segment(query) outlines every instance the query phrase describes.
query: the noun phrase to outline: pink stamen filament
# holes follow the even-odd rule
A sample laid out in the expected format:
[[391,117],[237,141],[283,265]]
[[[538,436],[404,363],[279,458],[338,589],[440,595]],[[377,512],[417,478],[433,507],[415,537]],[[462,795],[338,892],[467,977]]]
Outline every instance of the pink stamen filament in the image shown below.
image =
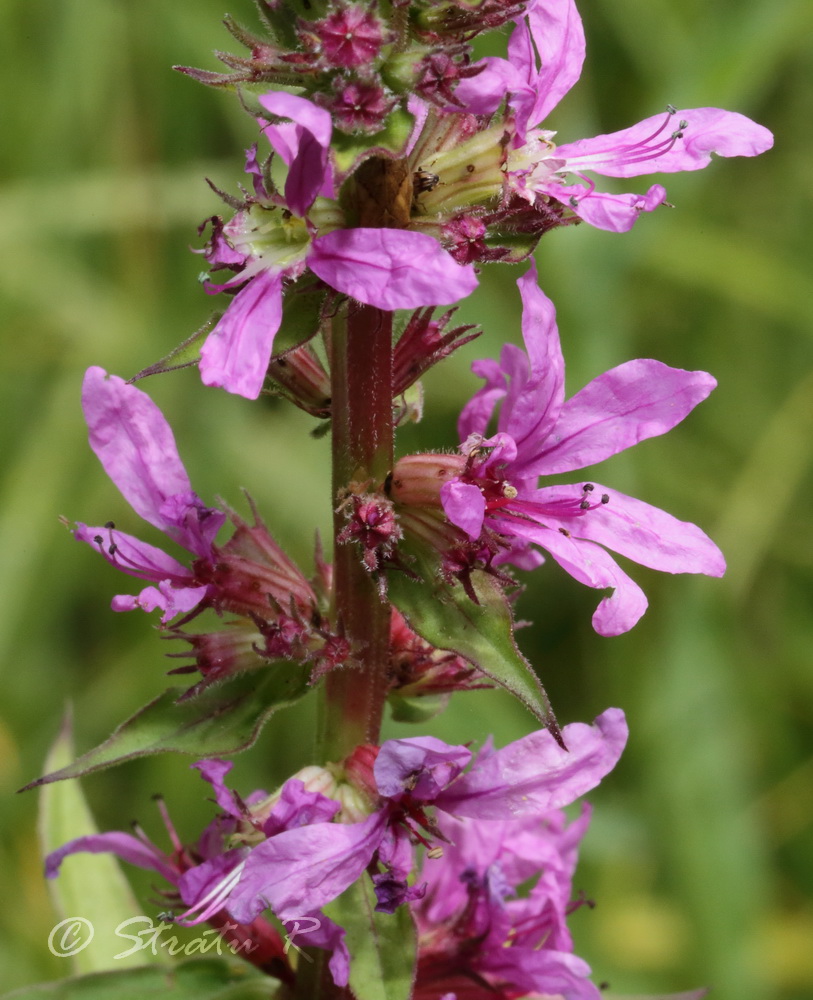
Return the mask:
[[583,156],[577,156],[567,160],[567,169],[574,174],[580,169],[599,168],[601,164],[606,162],[615,165],[627,165],[656,158],[669,151],[682,136],[684,131],[688,126],[688,122],[681,120],[677,129],[660,142],[653,145],[653,141],[665,130],[675,112],[669,109],[661,126],[649,136],[637,142],[624,146],[607,147],[606,149],[592,152]]

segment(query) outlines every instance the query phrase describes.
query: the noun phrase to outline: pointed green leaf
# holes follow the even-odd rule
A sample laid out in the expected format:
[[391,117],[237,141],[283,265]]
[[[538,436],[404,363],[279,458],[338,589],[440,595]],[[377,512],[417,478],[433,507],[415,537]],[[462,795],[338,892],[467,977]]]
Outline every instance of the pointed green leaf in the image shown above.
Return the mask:
[[180,688],[170,688],[117,728],[110,738],[72,763],[27,785],[24,790],[62,779],[81,776],[137,757],[163,752],[181,752],[204,758],[240,752],[253,745],[263,726],[276,710],[292,705],[308,691],[308,668],[287,661],[232,678],[217,686],[209,688],[193,699],[178,701],[184,690]]
[[337,899],[325,908],[325,914],[345,929],[345,940],[350,956],[350,973],[349,984],[357,1000],[409,1000],[414,982],[417,947],[417,935],[408,906],[402,905],[392,915],[375,911],[376,898],[371,878],[366,873]]
[[190,366],[197,363],[200,357],[200,347],[221,317],[222,313],[215,313],[193,334],[160,360],[142,370],[133,377],[132,382],[150,375],[159,374]]
[[247,964],[231,962],[221,958],[204,958],[180,963],[169,968],[146,967],[112,972],[102,972],[24,988],[3,995],[0,1000],[144,1000],[150,996],[164,1000],[272,1000],[276,995],[274,981]]
[[408,565],[423,578],[416,581],[400,571],[389,575],[389,598],[416,633],[437,648],[455,652],[514,695],[547,726],[558,741],[559,729],[546,694],[538,678],[515,644],[511,609],[501,586],[493,576],[477,569],[471,573],[471,586],[478,599],[476,604],[460,584],[451,585],[442,581],[433,557],[424,549],[413,548],[408,544],[401,549],[415,556],[415,562]]
[[[48,881],[48,889],[60,920],[81,918],[81,924],[75,924],[73,934],[86,935],[92,927],[88,945],[66,959],[72,972],[87,973],[108,969],[162,963],[162,954],[131,955],[114,962],[113,957],[123,949],[114,931],[122,922],[139,913],[140,908],[116,858],[111,855],[77,855],[75,862],[65,870],[61,878]],[[97,833],[98,829],[86,801],[79,782],[44,787],[40,793],[39,836],[42,851],[45,856],[72,839]],[[45,762],[47,770],[56,769],[66,765],[74,757],[70,715],[66,714],[61,730]]]

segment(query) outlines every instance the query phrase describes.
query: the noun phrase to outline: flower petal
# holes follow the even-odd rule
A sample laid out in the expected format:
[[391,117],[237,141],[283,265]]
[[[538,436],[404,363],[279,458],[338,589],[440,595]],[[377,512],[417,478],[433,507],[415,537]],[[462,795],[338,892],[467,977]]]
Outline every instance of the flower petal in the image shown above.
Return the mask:
[[430,236],[422,233],[391,229],[356,228],[336,230],[314,240],[307,264],[315,274],[332,287],[364,303],[384,310],[411,309],[429,305],[448,305],[468,296],[478,284],[472,265],[461,266]]
[[564,404],[552,434],[545,441],[540,437],[535,453],[531,442],[521,451],[511,470],[511,474],[521,478],[567,472],[593,465],[646,439],[664,434],[683,420],[716,387],[716,380],[706,372],[675,369],[654,360],[640,359],[625,363],[597,377]]
[[[523,86],[523,79],[516,67],[506,60],[498,57],[486,57],[474,64],[474,68],[479,68],[479,72],[469,77],[465,77],[457,83],[454,93],[456,101],[461,102],[467,112],[479,115],[490,115],[496,111],[509,91],[515,92]],[[447,110],[451,113],[458,112],[462,109],[459,105],[448,105]]]
[[508,388],[498,422],[499,430],[511,436],[516,443],[518,454],[522,454],[537,441],[544,441],[556,423],[564,400],[564,366],[554,306],[538,286],[536,265],[533,261],[527,273],[517,281],[522,301],[522,331],[527,354],[514,345],[505,345],[501,357],[501,368],[508,381]]
[[70,841],[48,855],[45,860],[46,877],[53,878],[57,876],[63,859],[69,855],[82,852],[94,853],[112,853],[124,861],[142,868],[155,871],[163,876],[172,884],[177,884],[179,872],[165,855],[155,847],[131,835],[121,832],[109,832],[81,837]]
[[[609,495],[609,502],[585,512],[583,516],[562,517],[561,522],[575,537],[595,542],[652,569],[673,573],[699,573],[719,577],[725,572],[725,560],[720,550],[702,530],[693,523],[681,521],[664,511],[645,502],[594,483],[593,496]],[[566,495],[574,487],[552,487],[537,491],[538,495],[544,494],[547,501],[553,501]]]
[[596,228],[612,232],[625,232],[630,231],[643,212],[651,212],[665,202],[666,190],[662,185],[652,185],[644,196],[634,193],[612,194],[593,189],[589,191],[580,185],[558,186],[552,182],[540,186],[539,190],[568,205],[579,218]]
[[573,0],[538,0],[518,24],[509,41],[508,50],[509,62],[518,68],[527,81],[527,88],[513,96],[512,102],[518,113],[518,130],[521,135],[544,119],[580,77],[585,55],[585,39],[581,19]]
[[108,475],[131,506],[142,518],[183,543],[176,523],[167,520],[162,508],[167,499],[175,495],[191,493],[191,483],[180,459],[172,430],[159,408],[145,393],[117,376],[110,376],[100,367],[91,367],[86,371],[82,392],[82,405],[89,432],[89,442]]
[[157,608],[162,610],[161,622],[165,624],[178,614],[185,614],[194,609],[207,596],[208,590],[207,586],[191,587],[176,587],[169,581],[161,581],[157,587],[151,586],[143,589],[138,596],[120,595],[113,598],[111,605],[112,611],[121,612],[139,609],[149,613]]
[[107,527],[89,526],[79,522],[74,532],[75,538],[86,543],[102,554],[108,562],[117,569],[130,575],[158,583],[167,579],[181,586],[192,582],[194,578],[190,571],[179,562],[158,548],[141,541],[133,536]]
[[475,762],[471,769],[437,797],[435,806],[449,813],[482,819],[520,818],[539,815],[548,810],[564,807],[596,786],[616,764],[626,743],[628,731],[623,711],[611,708],[597,718],[593,726],[575,722],[563,728],[562,737],[568,750],[562,750],[548,730],[539,730]]
[[215,795],[215,800],[223,811],[234,818],[241,819],[245,816],[245,808],[241,808],[239,800],[233,791],[225,786],[224,777],[232,770],[234,762],[213,758],[193,763],[190,767],[199,771],[201,777],[211,785]]
[[[283,148],[287,148],[288,158],[284,157],[289,167],[285,188],[285,199],[288,206],[295,215],[304,217],[329,178],[328,159],[332,130],[332,123],[330,113],[302,97],[278,91],[258,96],[258,101],[272,114],[291,119],[296,125],[292,136],[290,132],[285,135]],[[274,139],[277,127],[268,124],[263,131],[275,147]]]
[[446,516],[450,522],[465,531],[472,540],[476,540],[481,534],[485,512],[485,499],[479,488],[472,484],[467,484],[455,480],[444,483],[440,491],[441,500]]
[[379,794],[396,799],[408,791],[413,798],[432,800],[458,775],[471,759],[471,753],[465,746],[451,746],[433,737],[388,740],[382,745],[374,763],[373,771]]
[[596,589],[611,589],[612,593],[602,600],[592,618],[593,627],[599,634],[607,636],[618,635],[630,630],[645,612],[648,602],[641,588],[618,566],[609,553],[598,545],[565,535],[556,528],[517,519],[510,522],[493,518],[495,528],[535,542],[552,556],[566,572],[579,582]]
[[465,404],[458,421],[458,432],[461,442],[473,434],[485,435],[490,420],[496,405],[506,394],[507,388],[505,377],[499,363],[493,359],[481,359],[472,363],[472,372],[487,383]]
[[740,114],[715,108],[696,108],[653,116],[621,131],[558,146],[555,154],[566,159],[568,171],[591,170],[607,176],[628,177],[659,172],[691,171],[703,168],[710,163],[712,153],[725,157],[758,155],[773,146],[773,137],[769,130]]
[[223,316],[209,335],[201,350],[200,366],[201,378],[205,385],[217,386],[250,399],[257,399],[262,388],[273,347],[274,336],[279,328],[282,316],[282,275],[264,270],[238,292]]
[[354,824],[320,823],[286,831],[272,837],[255,847],[248,857],[239,883],[231,893],[227,905],[228,912],[240,923],[249,923],[268,905],[282,921],[320,908],[335,898],[357,879],[369,863],[386,828],[386,812],[372,813],[364,822]]

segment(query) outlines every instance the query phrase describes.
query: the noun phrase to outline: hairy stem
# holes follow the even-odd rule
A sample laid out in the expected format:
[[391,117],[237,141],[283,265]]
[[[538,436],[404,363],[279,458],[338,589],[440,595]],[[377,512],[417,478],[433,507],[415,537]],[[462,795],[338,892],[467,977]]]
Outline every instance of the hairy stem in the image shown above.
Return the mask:
[[[339,508],[348,491],[371,492],[379,491],[393,463],[392,368],[392,313],[352,302],[335,319],[331,350],[333,432],[333,486],[334,508]],[[360,743],[378,741],[387,684],[390,608],[380,597],[376,579],[364,568],[358,548],[352,544],[334,545],[334,596],[336,621],[342,626],[354,649],[354,662],[331,671],[326,677],[320,748],[328,760],[339,760]],[[334,516],[334,539],[345,525],[344,512],[338,509]]]

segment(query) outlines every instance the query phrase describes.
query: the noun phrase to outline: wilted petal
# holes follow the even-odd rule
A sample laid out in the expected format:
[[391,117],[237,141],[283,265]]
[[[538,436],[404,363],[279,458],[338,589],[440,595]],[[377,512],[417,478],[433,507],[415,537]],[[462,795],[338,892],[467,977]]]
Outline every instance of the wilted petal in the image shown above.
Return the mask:
[[512,468],[512,474],[521,477],[556,474],[581,469],[597,463],[646,439],[663,434],[681,422],[716,387],[716,380],[706,372],[675,369],[654,360],[641,359],[625,363],[597,377],[564,404],[552,435],[546,441],[539,436],[536,451],[529,443]]
[[282,319],[282,274],[264,271],[255,277],[236,295],[223,316],[208,337],[201,350],[200,367],[202,381],[208,386],[217,386],[250,399],[257,399],[262,388],[272,351],[274,338]]
[[82,405],[89,432],[89,442],[108,475],[132,507],[142,518],[178,540],[177,525],[166,520],[161,508],[172,495],[191,492],[191,483],[180,459],[172,430],[157,405],[141,390],[98,367],[91,367],[86,371],[82,392]]
[[386,827],[386,814],[378,811],[358,824],[322,823],[286,831],[268,839],[254,848],[248,857],[239,883],[229,897],[228,910],[239,923],[249,923],[268,905],[282,921],[319,909],[339,895],[358,878],[371,860]]
[[239,819],[244,816],[245,810],[240,806],[239,801],[234,792],[225,785],[224,778],[233,768],[233,762],[215,758],[196,762],[189,766],[198,770],[202,778],[211,784],[214,792],[216,802],[225,813]]
[[445,514],[449,521],[467,533],[472,540],[479,538],[482,530],[486,506],[484,496],[478,487],[458,481],[450,481],[441,486],[440,495]]
[[115,596],[111,602],[112,610],[118,612],[140,609],[148,613],[159,608],[163,613],[161,618],[163,625],[179,614],[185,614],[194,609],[208,595],[208,586],[177,587],[168,581],[161,581],[157,587],[151,586],[143,589],[138,596],[122,595]]
[[81,837],[69,842],[47,856],[45,862],[45,873],[48,878],[57,877],[63,859],[69,855],[82,852],[93,853],[112,853],[121,859],[138,867],[158,872],[172,884],[177,884],[178,872],[165,855],[156,848],[129,834],[118,832],[111,832]]
[[408,792],[416,799],[434,799],[462,770],[471,759],[471,752],[464,746],[451,746],[433,737],[389,740],[382,745],[376,758],[373,770],[377,788],[382,796],[396,798]]
[[540,730],[486,756],[484,760],[477,760],[469,771],[438,796],[436,803],[438,808],[456,815],[488,819],[518,818],[539,815],[545,811],[566,806],[591,789],[615,766],[625,745],[628,731],[623,712],[619,709],[608,709],[597,718],[593,726],[575,722],[563,728],[562,737],[568,750],[562,750],[548,730]]
[[422,306],[451,304],[469,295],[478,284],[472,265],[460,266],[432,237],[422,233],[401,230],[358,228],[336,230],[314,240],[308,259],[308,265],[315,274],[332,287],[361,302],[387,311],[418,308]]
[[[661,172],[693,171],[710,164],[712,152],[722,157],[759,155],[773,146],[773,137],[769,130],[740,114],[714,108],[698,108],[652,116],[622,131],[557,146],[557,155],[566,159],[568,170],[576,171],[591,170],[607,176],[628,177]],[[672,138],[679,131],[681,137]],[[686,128],[680,127],[685,120]]]
[[[285,187],[285,200],[292,212],[301,217],[305,215],[329,177],[328,158],[332,129],[332,122],[329,112],[316,106],[305,98],[278,91],[258,96],[258,101],[272,114],[291,119],[296,125],[293,134],[285,136],[289,150],[289,158],[285,160],[289,166]],[[263,130],[274,146],[275,126],[269,125]]]

